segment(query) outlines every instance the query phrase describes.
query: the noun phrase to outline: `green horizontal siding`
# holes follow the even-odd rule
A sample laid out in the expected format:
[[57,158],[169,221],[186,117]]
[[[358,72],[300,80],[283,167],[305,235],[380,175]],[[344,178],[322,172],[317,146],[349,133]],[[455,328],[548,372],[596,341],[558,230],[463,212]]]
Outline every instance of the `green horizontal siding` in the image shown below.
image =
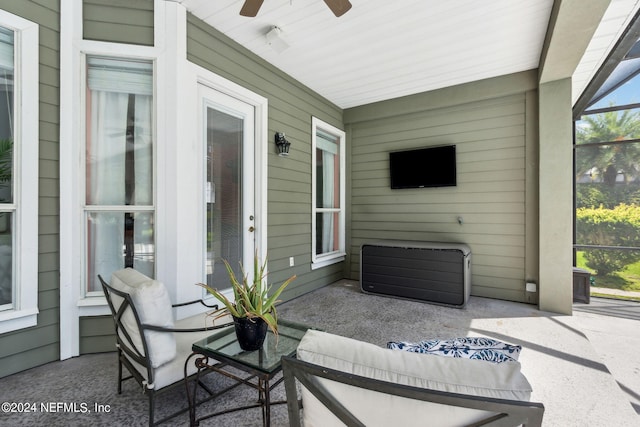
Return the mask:
[[59,0],[0,0],[0,9],[39,24],[39,68],[40,82],[39,129],[40,135],[39,158],[39,218],[38,307],[37,326],[0,335],[0,377],[4,376],[59,359],[59,210],[58,171],[59,149],[59,56],[60,46],[59,35],[60,27]]
[[116,351],[116,340],[114,323],[111,316],[95,316],[93,317],[84,317],[80,318],[80,354]]
[[[351,139],[350,173],[350,252],[357,255],[351,259],[350,278],[359,279],[359,253],[362,244],[377,240],[399,240],[467,243],[472,251],[472,294],[524,302],[526,221],[526,125],[527,121],[526,96],[535,81],[527,73],[466,85],[466,91],[451,88],[351,109],[344,113]],[[389,182],[389,151],[411,149],[455,143],[457,155],[457,187],[391,190]],[[463,217],[463,225],[458,224],[457,217]]]
[[83,0],[83,39],[112,42],[154,46],[154,0]]

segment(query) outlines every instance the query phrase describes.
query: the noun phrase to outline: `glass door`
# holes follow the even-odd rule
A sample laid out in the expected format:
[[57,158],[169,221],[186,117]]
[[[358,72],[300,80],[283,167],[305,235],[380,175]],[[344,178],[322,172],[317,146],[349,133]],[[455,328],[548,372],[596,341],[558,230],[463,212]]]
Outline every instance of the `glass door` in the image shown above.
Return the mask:
[[223,260],[230,264],[238,278],[242,277],[240,262],[250,274],[255,249],[254,208],[254,107],[239,100],[202,85],[200,91],[201,104],[203,108],[202,121],[205,165],[204,182],[205,195],[204,200],[205,228],[205,267],[206,281],[209,286],[219,289],[224,289],[230,286],[227,272]]

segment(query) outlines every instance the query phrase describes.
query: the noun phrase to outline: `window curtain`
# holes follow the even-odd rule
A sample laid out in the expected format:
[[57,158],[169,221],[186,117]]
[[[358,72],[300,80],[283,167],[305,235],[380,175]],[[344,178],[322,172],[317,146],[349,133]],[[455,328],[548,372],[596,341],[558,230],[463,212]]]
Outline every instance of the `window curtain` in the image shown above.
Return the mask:
[[[87,203],[93,205],[123,205],[125,198],[124,175],[125,175],[124,158],[126,147],[126,137],[125,133],[127,117],[128,94],[99,91],[92,91],[91,96],[90,136],[87,149],[88,188]],[[90,268],[96,269],[90,274],[89,283],[95,284],[87,290],[98,291],[96,277],[99,273],[107,277],[110,273],[123,267],[122,257],[124,244],[124,213],[96,213],[90,215],[88,219]]]
[[125,205],[125,171],[126,133],[128,94],[99,91],[91,91],[91,114],[90,119],[91,127],[87,150],[87,161],[89,190],[87,196],[87,203],[91,205]]
[[[323,150],[323,207],[333,207],[334,191],[334,154]],[[334,217],[333,213],[324,213],[322,216],[323,220],[322,235],[322,252],[325,253],[332,251],[334,246],[333,237]]]
[[[335,170],[336,160],[338,153],[338,145],[331,136],[318,133],[316,143],[317,147],[322,154],[322,184],[321,188],[322,194],[322,208],[337,208],[335,201],[335,175],[337,171]],[[334,218],[335,216],[333,212],[322,212],[322,223],[321,246],[322,254],[334,251]]]
[[[13,138],[13,103],[14,81],[14,31],[0,26],[0,139],[6,139]],[[13,278],[13,219],[14,207],[1,206],[5,211],[0,213],[0,310],[14,308],[15,292]],[[13,184],[13,151],[8,144],[9,151],[0,158],[0,164],[1,174],[4,178],[0,185],[0,204],[10,204],[14,201],[12,192]]]
[[[93,206],[114,207],[117,211],[93,211],[87,215],[88,273],[88,291],[100,291],[96,278],[99,273],[108,278],[112,272],[124,267],[125,244],[135,252],[153,253],[153,233],[145,233],[151,242],[140,242],[142,230],[152,226],[153,221],[148,219],[149,214],[133,214],[122,208],[128,205],[152,205],[152,178],[152,67],[150,62],[137,62],[88,57],[88,114],[86,152],[87,205]],[[153,256],[146,256],[133,266],[144,273],[153,276]],[[125,241],[126,228],[134,231]]]
[[152,186],[153,182],[152,157],[152,122],[153,104],[151,96],[143,95],[135,95],[135,124],[134,128],[135,182],[134,200],[136,205],[153,205],[153,191]]
[[[87,143],[87,182],[88,186],[87,201],[88,205],[119,206],[127,204],[144,205],[152,205],[152,75],[151,63],[147,62],[142,63],[102,58],[90,58],[88,60],[88,79],[90,95],[89,133]],[[133,155],[134,183],[126,183],[127,163],[127,154]],[[129,200],[127,200],[125,186],[131,184]],[[133,96],[133,105],[128,104]]]
[[[152,97],[147,95],[135,95],[134,143],[135,183],[132,199],[136,205],[152,205],[153,201],[152,138],[152,132],[153,106]],[[153,220],[153,213],[147,212],[139,212],[134,215],[134,251],[135,255],[133,268],[150,277],[154,277],[155,254]]]
[[0,103],[0,138],[13,138],[13,103],[14,69],[14,31],[0,27],[0,92],[1,96]]
[[13,75],[14,63],[14,32],[11,30],[0,26],[0,69],[10,71]]

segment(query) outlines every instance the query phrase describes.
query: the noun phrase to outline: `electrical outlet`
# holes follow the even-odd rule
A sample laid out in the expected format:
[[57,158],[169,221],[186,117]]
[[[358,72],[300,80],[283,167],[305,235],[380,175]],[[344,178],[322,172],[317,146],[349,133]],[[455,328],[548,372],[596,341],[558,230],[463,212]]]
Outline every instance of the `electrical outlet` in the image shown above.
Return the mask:
[[294,257],[290,257],[289,259],[289,263],[290,267],[294,267],[295,263],[294,262]]

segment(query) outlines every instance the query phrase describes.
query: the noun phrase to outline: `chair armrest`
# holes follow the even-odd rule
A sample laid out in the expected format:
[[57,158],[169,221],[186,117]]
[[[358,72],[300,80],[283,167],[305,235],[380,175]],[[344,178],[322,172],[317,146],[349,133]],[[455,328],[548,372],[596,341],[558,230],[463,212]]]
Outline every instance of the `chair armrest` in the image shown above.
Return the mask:
[[215,330],[225,328],[233,325],[233,322],[229,322],[221,325],[215,325],[210,327],[194,328],[179,329],[173,328],[168,328],[159,326],[151,325],[141,324],[141,329],[145,330],[149,330],[161,332],[202,332]]
[[174,304],[172,306],[173,308],[185,306],[197,303],[199,303],[209,308],[217,309],[219,308],[218,304],[209,305],[201,299],[197,300],[195,300],[187,302]]
[[[476,396],[415,387],[361,376],[317,365],[291,357],[283,356],[282,367],[288,406],[288,413],[291,427],[301,426],[300,411],[301,407],[297,394],[296,379],[300,382],[318,401],[347,426],[365,426],[348,407],[348,402],[339,401],[331,392],[327,384],[341,383],[354,388],[353,394],[360,390],[366,390],[406,399],[489,412],[486,418],[470,425],[497,425],[506,426],[525,425],[529,427],[541,427],[545,407],[541,403]],[[320,382],[323,379],[330,380],[326,383]]]

